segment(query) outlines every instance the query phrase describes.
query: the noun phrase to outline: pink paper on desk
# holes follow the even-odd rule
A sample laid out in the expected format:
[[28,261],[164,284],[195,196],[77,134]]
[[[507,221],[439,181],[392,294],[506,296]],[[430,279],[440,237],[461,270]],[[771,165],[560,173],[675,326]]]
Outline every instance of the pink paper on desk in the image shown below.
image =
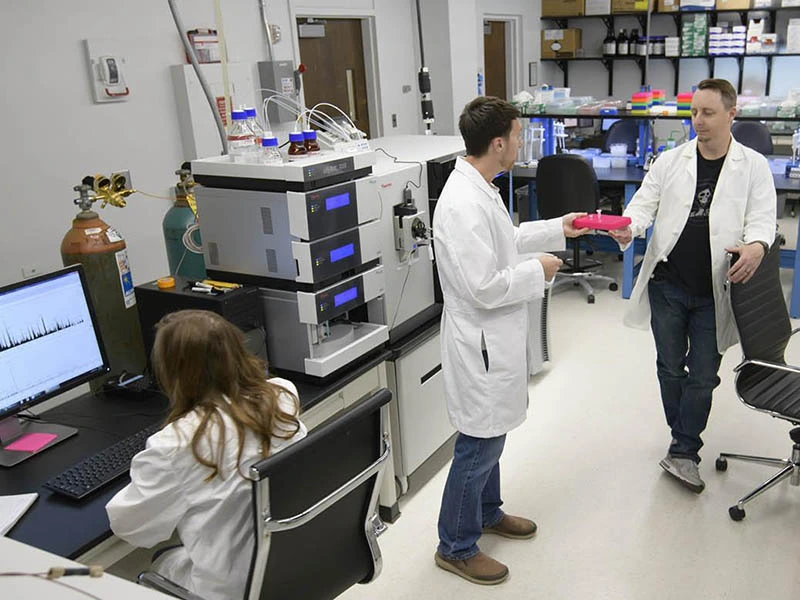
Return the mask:
[[31,433],[21,437],[2,449],[6,450],[26,452],[36,452],[45,446],[58,436],[56,434],[44,433]]
[[591,213],[585,217],[577,218],[573,220],[573,226],[577,228],[586,228],[600,230],[615,230],[622,229],[631,224],[631,219],[628,217],[612,215],[599,215],[595,213]]

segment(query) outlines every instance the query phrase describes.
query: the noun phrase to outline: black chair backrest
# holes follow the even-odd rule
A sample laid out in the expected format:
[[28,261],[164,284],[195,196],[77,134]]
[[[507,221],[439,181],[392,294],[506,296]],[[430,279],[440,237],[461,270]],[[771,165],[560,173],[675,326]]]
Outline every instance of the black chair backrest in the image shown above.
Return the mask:
[[579,155],[560,154],[543,157],[539,160],[536,173],[536,192],[540,217],[546,219],[558,217],[570,212],[593,212],[598,208],[600,193],[596,175],[590,163]]
[[[272,533],[269,542],[269,554],[260,595],[261,600],[295,598],[318,600],[334,598],[356,583],[371,580],[375,565],[365,529],[365,523],[375,491],[376,476],[372,476],[311,521],[294,529]],[[261,479],[268,478],[270,515],[273,520],[289,518],[305,511],[376,462],[383,451],[381,408],[393,397],[388,389],[383,388],[332,420],[311,431],[305,439],[258,463],[252,467]],[[255,550],[247,589],[252,581],[257,555]],[[254,514],[257,533],[264,515]]]
[[[775,363],[784,363],[784,353],[791,334],[791,324],[780,279],[780,241],[778,236],[757,270],[747,283],[731,284],[731,303],[745,359],[758,359]],[[734,259],[739,257],[734,254]]]
[[634,119],[621,119],[611,125],[603,139],[603,152],[610,152],[610,146],[613,144],[626,144],[627,148],[627,152],[632,154],[636,152],[636,143],[639,133],[638,121]]
[[770,132],[765,124],[755,121],[735,121],[731,128],[731,132],[734,138],[740,143],[764,155],[768,155],[773,154],[774,148]]

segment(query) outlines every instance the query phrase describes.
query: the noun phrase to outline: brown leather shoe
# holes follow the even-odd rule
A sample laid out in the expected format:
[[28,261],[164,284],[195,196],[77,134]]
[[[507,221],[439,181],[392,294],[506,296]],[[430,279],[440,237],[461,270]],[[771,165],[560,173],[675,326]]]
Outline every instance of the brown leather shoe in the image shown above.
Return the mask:
[[481,532],[500,535],[512,539],[528,539],[535,536],[537,529],[537,525],[531,520],[524,518],[505,514],[499,523],[489,528],[484,527]]
[[436,565],[445,570],[455,574],[473,583],[484,585],[494,585],[504,582],[508,577],[509,571],[506,566],[480,551],[477,554],[465,560],[452,560],[444,558],[437,551],[434,558]]

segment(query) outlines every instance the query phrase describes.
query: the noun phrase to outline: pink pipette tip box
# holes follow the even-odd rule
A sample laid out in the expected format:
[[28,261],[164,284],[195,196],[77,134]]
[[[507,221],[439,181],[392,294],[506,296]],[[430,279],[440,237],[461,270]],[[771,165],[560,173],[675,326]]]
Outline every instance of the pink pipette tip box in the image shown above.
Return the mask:
[[632,221],[629,217],[613,215],[607,215],[592,213],[586,216],[574,219],[573,224],[574,228],[586,228],[598,230],[604,230],[608,231],[622,229],[629,225]]

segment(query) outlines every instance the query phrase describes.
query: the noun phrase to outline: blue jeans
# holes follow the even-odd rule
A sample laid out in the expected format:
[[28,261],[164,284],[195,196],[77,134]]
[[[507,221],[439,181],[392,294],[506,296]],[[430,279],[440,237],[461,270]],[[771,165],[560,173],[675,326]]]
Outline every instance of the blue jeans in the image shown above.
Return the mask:
[[710,296],[693,296],[683,289],[665,281],[651,280],[648,287],[651,310],[651,323],[657,354],[657,372],[666,420],[672,432],[672,441],[668,451],[670,456],[691,459],[699,463],[700,459],[698,453],[703,444],[700,435],[705,429],[711,408],[713,390],[720,384],[718,372],[722,357],[717,348],[714,299]]
[[465,560],[479,553],[477,541],[481,535],[483,527],[492,527],[501,521],[504,515],[501,509],[499,460],[504,447],[506,435],[490,438],[476,438],[458,432],[455,444],[454,455],[444,490],[438,524],[439,541],[438,553],[446,559]]

